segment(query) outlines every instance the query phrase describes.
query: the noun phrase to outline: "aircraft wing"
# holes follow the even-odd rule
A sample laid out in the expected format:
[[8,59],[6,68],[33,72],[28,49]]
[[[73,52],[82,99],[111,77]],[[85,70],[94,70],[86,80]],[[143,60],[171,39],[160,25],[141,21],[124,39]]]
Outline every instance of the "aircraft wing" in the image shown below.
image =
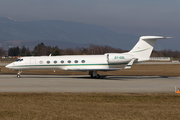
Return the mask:
[[[71,71],[114,71],[123,69],[121,68],[97,68],[93,69],[95,68],[89,68],[91,69],[87,68],[80,69],[78,68],[69,68],[66,70]],[[131,59],[131,61],[123,68],[126,69],[130,69],[135,60],[137,60],[137,58],[135,58]]]
[[80,69],[76,68],[78,69],[74,68],[76,69],[68,69],[66,70],[73,71],[114,71],[122,69],[120,68],[113,68],[101,69],[103,68],[97,69],[99,68],[93,69],[87,69],[89,68],[85,69]]
[[135,58],[131,59],[131,61],[123,68],[126,69],[130,69],[135,60],[137,60],[137,58]]

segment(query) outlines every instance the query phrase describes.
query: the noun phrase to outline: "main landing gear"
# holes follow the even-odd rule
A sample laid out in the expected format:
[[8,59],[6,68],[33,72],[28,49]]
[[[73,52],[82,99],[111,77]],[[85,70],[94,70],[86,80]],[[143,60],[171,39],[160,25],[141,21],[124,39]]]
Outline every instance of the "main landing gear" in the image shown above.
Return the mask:
[[20,76],[22,72],[23,71],[18,71],[17,75],[17,79],[18,78],[22,77]]
[[100,75],[96,73],[98,72],[96,71],[89,71],[89,76],[90,74],[91,78],[94,78],[99,79],[100,77]]

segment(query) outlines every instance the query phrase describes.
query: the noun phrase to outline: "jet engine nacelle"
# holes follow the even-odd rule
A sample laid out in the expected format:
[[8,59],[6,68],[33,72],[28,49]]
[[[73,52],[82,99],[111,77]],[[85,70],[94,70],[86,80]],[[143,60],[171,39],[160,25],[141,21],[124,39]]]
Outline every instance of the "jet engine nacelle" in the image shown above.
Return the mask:
[[114,53],[116,54],[112,53],[108,53],[104,55],[107,55],[107,62],[110,63],[126,63],[127,62],[128,63],[133,57],[133,55],[129,54],[120,54]]

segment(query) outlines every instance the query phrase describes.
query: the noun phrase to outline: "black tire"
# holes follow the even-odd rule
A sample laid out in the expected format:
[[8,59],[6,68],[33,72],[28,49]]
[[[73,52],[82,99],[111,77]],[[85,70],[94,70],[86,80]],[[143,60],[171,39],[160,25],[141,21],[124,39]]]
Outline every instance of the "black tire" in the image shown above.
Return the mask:
[[17,78],[20,78],[22,76],[18,75],[17,74]]
[[95,78],[98,79],[100,78],[100,75],[98,73]]
[[90,74],[91,78],[93,78],[93,74],[92,73]]

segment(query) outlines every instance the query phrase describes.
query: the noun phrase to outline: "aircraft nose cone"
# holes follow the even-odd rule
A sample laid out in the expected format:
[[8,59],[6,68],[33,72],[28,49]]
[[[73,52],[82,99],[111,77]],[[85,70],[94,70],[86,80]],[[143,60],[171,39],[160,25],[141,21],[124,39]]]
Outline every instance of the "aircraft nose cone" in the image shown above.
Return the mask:
[[10,69],[13,68],[14,64],[13,66],[13,63],[11,63],[5,66],[5,67]]
[[9,68],[9,64],[4,67]]

